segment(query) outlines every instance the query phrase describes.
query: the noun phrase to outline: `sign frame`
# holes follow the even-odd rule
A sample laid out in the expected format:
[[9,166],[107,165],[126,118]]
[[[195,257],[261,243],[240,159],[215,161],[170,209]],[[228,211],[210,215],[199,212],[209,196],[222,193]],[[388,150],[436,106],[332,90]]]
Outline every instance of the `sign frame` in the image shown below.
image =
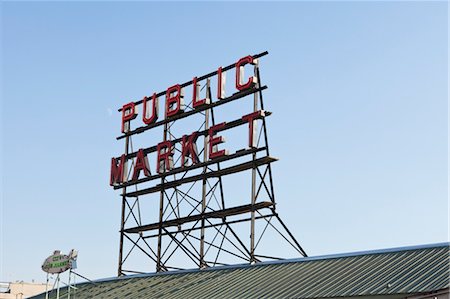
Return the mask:
[[[122,204],[119,251],[118,276],[141,272],[124,266],[134,250],[143,253],[155,264],[157,272],[182,269],[183,268],[172,264],[174,253],[180,252],[201,269],[226,264],[219,259],[221,255],[227,255],[249,263],[278,259],[277,254],[269,255],[257,253],[258,244],[269,227],[277,232],[298,255],[308,256],[277,213],[271,164],[278,160],[270,155],[266,119],[272,113],[264,109],[263,92],[268,87],[261,84],[259,61],[267,52],[245,56],[234,63],[181,84],[177,84],[142,100],[128,103],[118,110],[122,114],[121,129],[122,133],[116,140],[125,140],[125,150],[122,155],[111,159],[110,185],[115,189],[121,189]],[[228,207],[224,194],[223,176],[251,172],[251,197],[246,205]],[[214,110],[229,103],[253,96],[253,109],[244,113],[240,119],[220,123],[215,120]],[[221,131],[245,126],[248,133],[247,148],[227,154],[225,139],[220,135]],[[202,129],[180,136],[173,136],[171,128],[175,122],[200,113],[204,116]],[[153,223],[142,223],[139,201],[153,194],[159,194],[159,216]],[[133,151],[131,139],[146,131],[163,127],[163,137],[161,142]],[[201,182],[201,198],[197,198],[179,189],[180,187]],[[227,71],[234,71],[235,75],[234,85],[236,92],[227,97],[225,93]],[[184,212],[175,211],[180,203],[174,200],[174,194],[181,195],[184,201],[192,201],[194,208]],[[240,223],[249,223],[250,234],[249,243],[232,227]],[[192,85],[192,100],[187,102],[183,89]],[[217,195],[219,207],[211,208],[210,198]],[[156,154],[156,167],[152,169],[153,164],[148,161],[149,154]],[[256,221],[264,221],[265,228],[257,232]],[[211,79],[216,79],[217,91],[213,97]],[[225,241],[236,249],[236,253],[226,249],[224,245]],[[203,138],[203,148],[198,152],[198,138]],[[164,108],[163,119],[159,120],[159,105]],[[215,235],[214,239],[208,239],[207,233],[211,229]],[[140,118],[135,108],[139,106],[143,106]],[[216,253],[212,259],[208,253],[212,247]],[[200,97],[201,81],[206,94]],[[245,69],[254,71],[251,75],[245,75]],[[164,106],[158,99],[165,96]],[[178,159],[173,159],[178,146]],[[125,249],[125,242],[130,243],[129,249]],[[222,240],[217,243],[217,236]]]

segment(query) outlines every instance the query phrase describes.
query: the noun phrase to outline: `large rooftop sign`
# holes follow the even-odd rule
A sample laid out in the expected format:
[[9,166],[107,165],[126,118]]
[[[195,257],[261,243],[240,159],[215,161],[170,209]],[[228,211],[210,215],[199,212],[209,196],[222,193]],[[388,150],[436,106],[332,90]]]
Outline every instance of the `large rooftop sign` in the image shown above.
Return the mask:
[[[122,211],[121,234],[118,275],[136,271],[125,270],[123,266],[133,251],[139,250],[156,264],[157,272],[186,267],[173,265],[175,252],[185,255],[198,267],[202,268],[226,263],[219,260],[224,255],[230,255],[224,260],[229,261],[231,257],[250,262],[257,262],[264,258],[273,258],[269,255],[258,255],[255,250],[268,225],[272,227],[302,255],[306,254],[281,220],[275,210],[271,165],[276,159],[270,156],[267,138],[266,119],[271,113],[264,110],[262,91],[268,87],[261,85],[259,69],[260,58],[269,53],[265,52],[240,58],[234,63],[202,76],[195,76],[188,82],[172,85],[160,92],[155,92],[150,96],[145,96],[140,100],[126,103],[118,110],[121,114],[121,134],[117,139],[125,139],[125,153],[111,159],[110,184],[115,189],[122,189]],[[229,206],[225,198],[223,176],[251,171],[248,183],[238,182],[249,187],[251,196],[244,204]],[[159,196],[159,216],[153,223],[143,223],[140,197]],[[250,221],[250,243],[246,245],[231,225]],[[162,127],[162,136],[155,143],[155,137],[136,140],[142,133]],[[222,116],[221,108],[233,104],[232,114],[239,114],[231,119]],[[256,233],[256,222],[259,218],[266,220],[266,226],[259,237]],[[224,137],[227,133],[237,140],[226,142]],[[282,228],[275,228],[271,218],[277,219]],[[239,105],[238,101],[247,101],[249,109],[242,109],[245,105]],[[133,144],[143,144],[133,150]],[[131,242],[127,249],[123,242]],[[157,239],[154,244],[148,239]],[[133,191],[126,189],[133,185]],[[280,232],[287,232],[287,237]],[[235,132],[240,127],[240,133]],[[213,233],[210,237],[208,231]]]
[[[141,101],[127,103],[119,110],[122,114],[121,130],[123,134],[119,139],[141,133],[145,131],[192,115],[225,104],[266,88],[255,88],[258,79],[253,74],[245,78],[245,65],[256,65],[258,61],[257,57],[247,56],[238,60],[234,66],[235,70],[235,76],[233,84],[237,93],[227,98],[225,94],[226,72],[230,67],[225,68],[219,67],[217,71],[200,78],[194,77],[193,80],[182,85],[178,84],[167,88],[166,92],[155,93],[150,97],[144,97]],[[210,126],[207,131],[194,131],[174,140],[164,140],[152,147],[139,149],[136,153],[129,155],[124,154],[118,158],[112,158],[110,185],[118,187],[139,183],[158,178],[169,174],[173,171],[179,171],[191,166],[202,167],[205,163],[211,163],[216,159],[228,156],[228,150],[219,148],[219,144],[226,142],[219,132],[244,124],[248,124],[248,148],[256,148],[256,135],[254,131],[254,121],[265,116],[264,110],[257,110],[245,115],[240,119],[229,122],[223,122]],[[207,93],[204,97],[200,97],[200,88],[202,80],[207,80],[213,77],[217,80],[217,92],[215,100],[211,100],[211,94]],[[207,144],[208,159],[201,164],[197,148],[197,140],[200,135],[207,136],[208,140]],[[192,109],[186,110],[185,87],[192,85],[192,92],[190,100]],[[174,147],[177,142],[181,147],[181,157],[179,165],[174,165],[173,158],[175,152]],[[126,176],[128,170],[127,163],[129,159],[136,157],[130,181]],[[147,154],[154,151],[157,153],[155,166],[152,172],[152,165],[148,160]],[[164,97],[164,114],[160,118],[159,107],[161,97]],[[139,127],[131,130],[132,122]],[[141,112],[139,116],[137,106],[141,106]]]

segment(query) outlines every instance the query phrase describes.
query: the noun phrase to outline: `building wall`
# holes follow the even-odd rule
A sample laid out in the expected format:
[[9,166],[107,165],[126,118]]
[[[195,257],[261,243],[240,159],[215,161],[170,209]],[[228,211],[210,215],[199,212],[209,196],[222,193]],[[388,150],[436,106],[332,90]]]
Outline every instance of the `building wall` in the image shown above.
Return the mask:
[[[8,289],[6,293],[0,293],[0,299],[22,299],[26,298],[45,292],[46,288],[46,284],[34,283],[16,282],[14,283],[7,283],[7,289]],[[48,287],[50,290],[52,287],[50,284]]]

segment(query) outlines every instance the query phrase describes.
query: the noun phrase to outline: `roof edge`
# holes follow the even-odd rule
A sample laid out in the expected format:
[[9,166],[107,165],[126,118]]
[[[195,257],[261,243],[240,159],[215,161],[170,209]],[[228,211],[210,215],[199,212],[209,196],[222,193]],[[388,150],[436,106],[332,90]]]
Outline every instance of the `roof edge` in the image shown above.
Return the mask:
[[386,253],[408,251],[426,249],[445,247],[450,247],[450,242],[442,242],[440,243],[435,243],[429,244],[417,245],[379,249],[360,251],[332,254],[323,255],[307,257],[290,259],[283,260],[277,261],[272,261],[264,262],[264,264],[271,264],[284,263],[295,262],[310,261],[328,259],[333,259],[338,258],[358,256],[364,255],[381,254]]

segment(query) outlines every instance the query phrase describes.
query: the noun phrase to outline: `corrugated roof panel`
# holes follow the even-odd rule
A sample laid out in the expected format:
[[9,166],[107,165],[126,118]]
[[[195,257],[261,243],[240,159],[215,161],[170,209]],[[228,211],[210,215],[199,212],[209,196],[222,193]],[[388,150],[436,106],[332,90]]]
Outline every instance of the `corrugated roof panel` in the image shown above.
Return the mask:
[[[413,294],[441,290],[449,287],[449,243],[415,248],[394,249],[317,258],[308,258],[256,264],[219,267],[213,269],[171,272],[133,276],[111,280],[98,281],[94,284],[86,283],[77,285],[78,289],[75,293],[75,299],[98,298],[118,298],[122,299],[151,298],[258,298],[323,298],[399,294]],[[45,293],[34,298],[45,299]],[[66,290],[61,290],[62,297],[66,294]],[[49,298],[55,298],[55,291]]]
[[[426,253],[420,252],[414,252],[415,258],[410,261],[412,265],[420,255],[425,254],[427,258],[415,263],[413,267],[408,269],[408,271],[401,273],[401,277],[399,277],[395,280],[389,281],[385,281],[386,283],[390,283],[393,287],[392,291],[399,293],[406,293],[411,290],[411,291],[423,289],[416,286],[421,282],[425,282],[428,284],[430,278],[435,270],[438,263],[442,262],[441,266],[448,262],[444,255],[441,254],[445,252],[439,252],[431,250],[429,255],[426,255]],[[381,291],[378,289],[374,289],[373,292],[375,293]],[[394,272],[400,272],[397,268]]]

